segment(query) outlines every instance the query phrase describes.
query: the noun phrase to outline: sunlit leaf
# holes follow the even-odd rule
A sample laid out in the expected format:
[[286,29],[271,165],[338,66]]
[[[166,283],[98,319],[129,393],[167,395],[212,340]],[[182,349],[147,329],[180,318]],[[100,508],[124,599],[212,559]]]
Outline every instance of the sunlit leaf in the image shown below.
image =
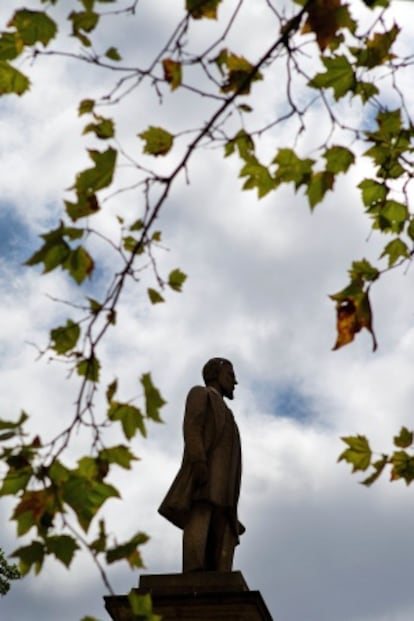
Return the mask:
[[356,81],[353,68],[346,56],[341,55],[330,57],[322,57],[321,59],[326,69],[325,73],[320,73],[316,75],[309,81],[308,85],[317,89],[326,88],[332,88],[334,92],[334,98],[338,100],[349,92],[354,92],[356,85]]
[[115,464],[125,469],[130,469],[132,461],[136,461],[139,459],[130,451],[129,447],[122,445],[116,445],[118,446],[108,447],[101,450],[99,454],[99,458],[104,460],[111,464]]
[[142,436],[146,437],[146,431],[143,414],[141,412],[138,408],[129,404],[116,402],[111,402],[108,412],[108,418],[113,421],[120,421],[125,437],[129,440],[134,437],[137,431],[140,431]]
[[400,238],[396,238],[387,244],[382,252],[381,257],[388,256],[388,267],[392,267],[398,260],[402,258],[405,259],[410,257],[410,253],[408,248],[406,244]]
[[109,498],[115,497],[120,498],[118,490],[112,485],[78,476],[72,473],[69,478],[64,483],[62,487],[62,493],[64,501],[73,509],[83,530],[87,532],[93,518],[102,506]]
[[352,472],[359,471],[364,471],[371,465],[372,452],[370,448],[369,443],[366,437],[361,435],[356,436],[342,437],[342,441],[349,447],[341,453],[338,459],[338,463],[343,460],[352,465]]
[[348,149],[344,147],[340,146],[332,146],[327,149],[324,154],[324,158],[326,159],[326,169],[327,171],[335,174],[343,172],[345,173],[349,168],[355,161],[355,157],[353,153]]

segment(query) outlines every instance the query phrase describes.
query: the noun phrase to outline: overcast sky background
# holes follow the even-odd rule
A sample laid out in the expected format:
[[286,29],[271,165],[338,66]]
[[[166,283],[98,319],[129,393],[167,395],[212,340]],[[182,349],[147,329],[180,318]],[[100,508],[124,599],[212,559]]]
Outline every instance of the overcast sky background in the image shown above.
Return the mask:
[[[181,567],[181,533],[157,514],[157,508],[177,471],[182,453],[181,424],[186,392],[201,380],[200,369],[212,355],[232,359],[239,382],[232,407],[241,431],[244,463],[240,516],[247,529],[235,557],[235,568],[242,571],[251,589],[260,590],[275,621],[412,621],[414,614],[413,490],[400,483],[390,485],[386,477],[369,490],[359,484],[347,465],[335,463],[344,446],[338,437],[358,433],[367,434],[379,452],[390,450],[390,440],[403,424],[413,428],[414,297],[412,272],[390,274],[373,288],[372,299],[379,350],[373,355],[370,334],[362,332],[353,345],[332,353],[335,336],[334,307],[328,296],[346,286],[346,270],[353,259],[377,259],[382,240],[371,237],[355,184],[366,171],[363,163],[353,169],[311,215],[303,197],[286,187],[258,202],[255,193],[241,193],[237,158],[222,159],[222,151],[203,150],[189,166],[190,186],[180,179],[158,221],[167,251],[160,251],[156,259],[163,274],[178,266],[189,275],[182,294],[166,293],[167,303],[151,307],[141,286],[126,289],[116,326],[99,353],[106,369],[102,384],[120,376],[119,397],[140,396],[138,377],[149,369],[168,403],[163,410],[164,425],[150,425],[149,439],[132,442],[141,459],[130,472],[116,472],[111,481],[120,486],[124,501],[109,500],[104,512],[120,542],[141,528],[152,536],[142,552],[149,573],[179,572]],[[2,299],[0,310],[0,417],[12,420],[24,408],[31,416],[32,432],[52,433],[69,422],[78,380],[67,379],[65,369],[43,357],[39,362],[34,344],[45,346],[49,330],[71,315],[67,308],[51,302],[47,295],[63,298],[82,294],[59,273],[44,276],[21,265],[38,245],[38,234],[55,225],[61,215],[63,190],[72,184],[76,172],[89,163],[83,151],[94,140],[79,137],[85,120],[77,118],[76,105],[85,96],[104,95],[112,77],[60,59],[39,59],[32,68],[23,62],[34,83],[26,96],[0,100],[0,276]],[[10,594],[0,600],[0,618],[12,621],[75,621],[87,614],[109,620],[101,604],[105,589],[92,562],[79,553],[70,570],[48,559],[41,574],[13,584]],[[126,62],[143,66],[168,36],[182,8],[182,0],[167,3],[141,0],[135,19],[120,19],[117,29],[102,25],[102,38],[117,46]],[[127,99],[117,125],[125,147],[138,157],[143,143],[135,136],[152,123],[176,131],[194,118],[194,128],[211,105],[204,102],[187,108],[179,91],[160,108],[152,90],[145,87]],[[254,60],[262,40],[273,37],[277,22],[267,18],[266,2],[247,1],[238,29],[232,36],[232,49]],[[255,99],[265,122],[286,104],[282,69],[269,83],[255,85]],[[131,218],[140,216],[141,198],[138,193],[117,196],[97,218],[103,230],[112,234],[115,214],[127,211]],[[17,542],[14,523],[8,520],[14,502],[8,498],[0,502],[0,546],[8,553],[31,538]],[[397,21],[405,28],[399,49],[412,50],[414,5],[397,1],[392,4]],[[138,572],[113,565],[108,572],[117,593],[125,593],[138,582]],[[290,144],[296,128],[293,123],[276,129],[261,146],[264,155],[275,152],[275,144]],[[96,292],[104,283],[112,260],[102,245],[94,246],[103,267],[90,287]],[[309,146],[321,139],[326,122],[317,109],[310,120]],[[194,39],[202,50],[217,23],[194,24]],[[67,458],[75,460],[87,449],[86,440],[78,437]],[[20,3],[10,2],[0,8],[1,24]],[[345,104],[340,114],[351,120],[359,109]],[[68,2],[54,8],[54,13],[66,15]],[[221,11],[228,12],[237,3],[226,0]],[[402,85],[413,84],[407,71]],[[414,92],[407,95],[412,110]],[[168,170],[172,163],[160,162]]]

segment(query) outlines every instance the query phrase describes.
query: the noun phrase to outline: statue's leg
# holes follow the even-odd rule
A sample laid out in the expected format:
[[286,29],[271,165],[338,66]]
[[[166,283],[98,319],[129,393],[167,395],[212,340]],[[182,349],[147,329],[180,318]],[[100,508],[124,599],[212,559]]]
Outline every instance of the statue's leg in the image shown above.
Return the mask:
[[200,502],[194,504],[190,513],[189,519],[183,530],[183,572],[199,571],[208,569],[206,561],[206,550],[209,527],[211,518],[212,508],[210,503]]
[[207,554],[209,569],[217,571],[232,571],[232,567],[235,547],[237,543],[237,538],[231,525],[230,521],[226,512],[216,506],[213,511],[210,528],[207,550]]

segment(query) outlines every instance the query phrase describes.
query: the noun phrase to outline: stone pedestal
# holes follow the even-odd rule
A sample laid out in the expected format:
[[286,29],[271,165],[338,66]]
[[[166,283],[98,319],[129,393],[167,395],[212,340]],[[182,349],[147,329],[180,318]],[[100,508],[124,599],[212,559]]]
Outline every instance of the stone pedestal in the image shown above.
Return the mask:
[[[184,574],[144,575],[140,577],[139,588],[135,590],[139,594],[151,594],[154,613],[161,615],[163,621],[273,621],[265,603],[259,591],[250,591],[243,577],[241,572],[196,572]],[[133,621],[133,616],[129,613],[127,595],[105,597],[105,606],[113,621]]]

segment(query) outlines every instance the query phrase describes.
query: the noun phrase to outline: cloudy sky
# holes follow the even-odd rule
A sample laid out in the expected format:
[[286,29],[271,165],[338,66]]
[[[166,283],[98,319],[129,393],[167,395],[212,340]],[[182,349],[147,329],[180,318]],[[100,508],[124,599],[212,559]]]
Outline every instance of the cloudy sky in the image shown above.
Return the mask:
[[[200,369],[208,358],[218,355],[232,359],[239,382],[232,407],[241,430],[244,464],[240,517],[247,529],[234,560],[252,590],[260,590],[275,621],[413,621],[414,540],[412,536],[413,490],[384,480],[367,490],[337,458],[343,447],[339,436],[366,433],[379,452],[390,450],[390,440],[403,424],[413,428],[414,296],[411,271],[386,275],[373,291],[374,321],[380,348],[373,355],[369,333],[361,334],[353,345],[333,353],[336,317],[328,295],[344,287],[350,261],[364,257],[377,259],[382,241],[371,235],[355,185],[368,168],[360,162],[311,215],[303,197],[286,187],[258,202],[255,193],[241,193],[237,157],[223,159],[221,150],[203,149],[188,168],[189,184],[179,179],[156,225],[163,231],[163,245],[156,257],[161,274],[179,267],[189,275],[182,294],[166,292],[166,303],[151,307],[143,288],[153,277],[144,272],[142,283],[127,288],[121,302],[117,326],[99,352],[105,367],[103,382],[119,377],[121,397],[140,396],[138,377],[149,369],[168,403],[163,410],[164,425],[150,425],[149,439],[132,441],[140,460],[130,472],[116,472],[111,480],[121,488],[123,501],[109,500],[104,513],[120,542],[140,528],[152,537],[142,550],[148,573],[180,572],[180,532],[156,514],[157,508],[179,466],[182,450],[181,427],[183,406],[188,388],[201,382]],[[32,89],[23,97],[0,100],[0,278],[2,297],[0,312],[0,417],[12,420],[23,408],[31,415],[30,430],[47,435],[64,427],[71,419],[78,380],[36,352],[47,343],[49,330],[70,316],[70,311],[49,297],[80,300],[82,293],[59,273],[44,276],[21,265],[38,245],[38,234],[55,225],[62,213],[62,199],[76,172],[87,165],[85,147],[96,146],[91,137],[80,137],[84,122],[75,113],[80,98],[104,96],[113,82],[113,75],[88,70],[87,66],[53,57],[19,65],[32,76]],[[102,604],[105,589],[91,560],[80,553],[69,571],[50,559],[39,576],[28,575],[0,603],[1,618],[22,621],[75,621],[87,614],[108,620]],[[218,105],[175,93],[160,106],[152,88],[145,85],[124,100],[116,121],[123,147],[139,159],[143,145],[136,135],[152,124],[175,131],[200,126],[204,115]],[[107,19],[99,36],[118,47],[127,65],[145,66],[169,35],[182,8],[182,0],[167,3],[141,0],[135,18],[121,18],[115,29]],[[269,18],[268,2],[246,1],[229,45],[254,61],[273,35],[278,22]],[[267,83],[257,83],[254,98],[262,126],[283,112],[286,102],[283,65]],[[139,191],[112,198],[96,219],[102,231],[111,236],[117,213],[138,218],[143,205]],[[8,498],[0,502],[0,546],[8,553],[20,545],[9,517],[14,502]],[[412,53],[414,5],[397,1],[392,5],[396,20],[405,27],[399,49]],[[264,156],[292,143],[298,127],[293,122],[270,131],[260,147]],[[312,148],[330,128],[320,108],[310,114],[302,148]],[[96,294],[106,284],[113,261],[105,246],[94,243],[101,270],[88,288]],[[138,573],[112,565],[108,574],[117,593],[126,593],[138,580]],[[193,25],[193,49],[201,48],[223,28],[214,23]],[[87,438],[75,437],[67,459],[75,459],[87,451]],[[342,105],[340,118],[356,122],[360,112],[357,106]],[[9,2],[0,8],[2,25],[21,3]],[[57,48],[78,49],[65,32]],[[226,0],[220,16],[227,16],[237,2]],[[129,180],[129,171],[120,170],[116,188]],[[174,164],[174,155],[158,165],[168,172]],[[54,7],[54,15],[66,15],[68,2],[64,8]],[[297,100],[306,101],[298,80]],[[413,84],[407,71],[401,86]],[[412,87],[407,104],[413,104]]]

